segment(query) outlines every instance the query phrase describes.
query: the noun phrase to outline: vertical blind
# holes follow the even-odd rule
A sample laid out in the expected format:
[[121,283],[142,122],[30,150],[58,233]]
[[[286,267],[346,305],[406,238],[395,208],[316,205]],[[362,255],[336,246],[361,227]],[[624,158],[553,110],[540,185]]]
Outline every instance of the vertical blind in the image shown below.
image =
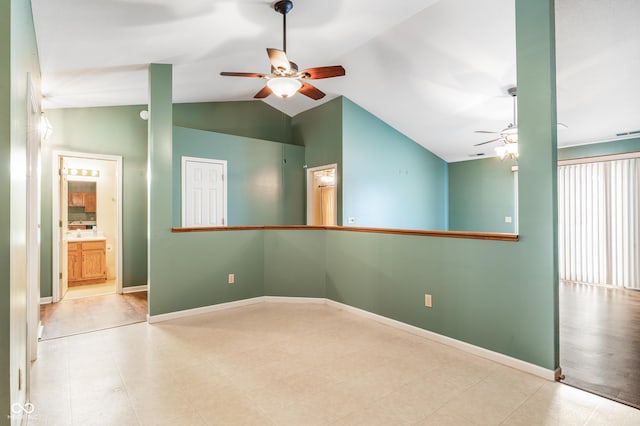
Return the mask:
[[558,169],[558,181],[559,261],[560,279],[566,281],[640,289],[640,230],[638,221],[639,205],[640,177],[638,173],[640,158],[626,159],[579,164],[561,165]]

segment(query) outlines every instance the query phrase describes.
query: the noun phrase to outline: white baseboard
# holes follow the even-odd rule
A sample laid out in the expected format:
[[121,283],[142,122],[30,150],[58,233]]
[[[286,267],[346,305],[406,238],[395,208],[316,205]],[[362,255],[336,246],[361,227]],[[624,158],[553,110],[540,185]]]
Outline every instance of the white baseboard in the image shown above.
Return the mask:
[[41,321],[40,320],[38,324],[38,329],[37,338],[39,341],[42,337],[43,332],[44,328],[43,325]]
[[122,294],[125,294],[137,292],[146,291],[148,290],[148,286],[146,285],[138,285],[140,286],[123,287],[122,292]]
[[171,320],[209,313],[233,308],[255,304],[260,303],[264,303],[264,299],[263,295],[258,297],[219,304],[174,312],[163,314],[148,316],[148,322],[151,324]]
[[44,297],[40,298],[40,303],[41,305],[46,304],[51,304],[52,302],[52,297]]
[[323,298],[301,297],[292,297],[270,296],[264,296],[264,301],[274,303],[299,303],[322,304],[326,304],[328,299]]
[[554,382],[561,375],[560,369],[555,370],[551,370],[496,352],[461,341],[445,336],[414,326],[370,312],[341,303],[332,300],[326,299],[327,305],[343,310],[348,311],[386,325],[435,341],[478,356],[507,366],[522,371]]

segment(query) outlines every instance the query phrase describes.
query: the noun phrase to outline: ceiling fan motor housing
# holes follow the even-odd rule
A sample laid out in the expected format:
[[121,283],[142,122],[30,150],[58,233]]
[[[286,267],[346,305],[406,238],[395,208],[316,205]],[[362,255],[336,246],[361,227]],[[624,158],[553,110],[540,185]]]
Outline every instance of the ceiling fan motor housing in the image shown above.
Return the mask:
[[273,5],[274,10],[284,15],[286,15],[293,7],[293,2],[290,0],[280,0],[276,2]]

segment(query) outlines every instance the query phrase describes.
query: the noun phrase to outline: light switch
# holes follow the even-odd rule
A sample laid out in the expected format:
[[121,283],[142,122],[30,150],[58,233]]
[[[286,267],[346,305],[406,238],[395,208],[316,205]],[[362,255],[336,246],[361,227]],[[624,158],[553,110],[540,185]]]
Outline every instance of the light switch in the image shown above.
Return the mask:
[[512,223],[512,217],[508,216],[505,216],[505,223]]

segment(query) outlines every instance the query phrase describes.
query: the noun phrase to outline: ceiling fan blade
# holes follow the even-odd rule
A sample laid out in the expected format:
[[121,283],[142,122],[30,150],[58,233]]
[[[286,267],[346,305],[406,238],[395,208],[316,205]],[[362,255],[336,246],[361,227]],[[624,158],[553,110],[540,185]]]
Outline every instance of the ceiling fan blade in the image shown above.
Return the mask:
[[503,139],[504,138],[501,137],[497,138],[480,143],[473,145],[475,146],[479,146],[493,142],[495,142]]
[[272,92],[272,90],[268,87],[270,86],[265,85],[255,96],[254,94],[254,98],[259,99],[265,98],[271,94]]
[[310,84],[306,83],[303,83],[301,88],[297,91],[300,93],[312,99],[317,100],[322,99],[325,95],[325,93],[324,93],[315,87]]
[[499,134],[499,132],[491,131],[476,130],[475,132],[474,130],[474,133],[491,134]]
[[258,78],[265,78],[265,74],[257,73],[236,72],[221,72],[220,75],[225,76],[245,77]]
[[345,69],[340,65],[334,66],[329,66],[310,68],[303,71],[302,72],[303,75],[302,78],[307,79],[320,79],[344,76],[346,73]]
[[281,50],[272,48],[266,48],[269,58],[271,64],[274,69],[280,72],[289,72],[291,69],[291,65],[287,57],[285,52]]

